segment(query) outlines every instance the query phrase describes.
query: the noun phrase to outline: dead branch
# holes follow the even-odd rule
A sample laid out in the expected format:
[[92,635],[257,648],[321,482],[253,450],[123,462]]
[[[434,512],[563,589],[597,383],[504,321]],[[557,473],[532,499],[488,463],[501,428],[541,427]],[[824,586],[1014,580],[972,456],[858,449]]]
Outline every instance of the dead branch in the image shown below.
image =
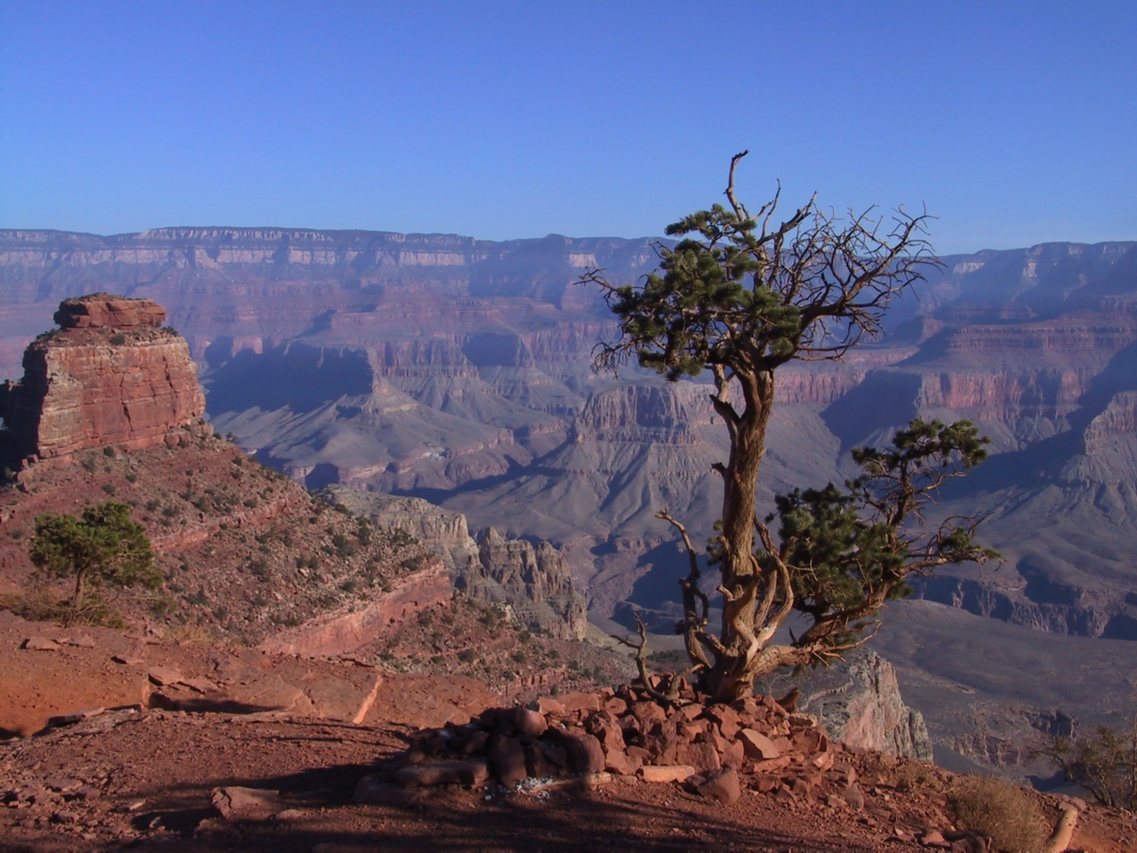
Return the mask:
[[646,627],[640,618],[638,614],[632,613],[635,619],[640,640],[638,644],[633,643],[628,637],[621,638],[615,635],[611,635],[620,643],[636,650],[636,660],[639,680],[642,687],[649,696],[658,703],[666,706],[676,704],[674,697],[665,694],[652,686],[646,664],[647,636]]
[[685,526],[671,515],[668,509],[664,508],[656,513],[656,517],[669,523],[679,531],[689,559],[689,575],[680,581],[684,608],[684,617],[681,627],[684,635],[687,654],[694,667],[710,668],[712,664],[704,651],[705,641],[700,635],[708,622],[709,601],[706,595],[697,587],[702,574],[698,566],[697,555]]
[[736,199],[734,191],[734,178],[736,166],[749,153],[748,149],[737,154],[732,157],[729,171],[728,184],[725,193],[735,214],[740,222],[748,221],[751,218],[746,208]]

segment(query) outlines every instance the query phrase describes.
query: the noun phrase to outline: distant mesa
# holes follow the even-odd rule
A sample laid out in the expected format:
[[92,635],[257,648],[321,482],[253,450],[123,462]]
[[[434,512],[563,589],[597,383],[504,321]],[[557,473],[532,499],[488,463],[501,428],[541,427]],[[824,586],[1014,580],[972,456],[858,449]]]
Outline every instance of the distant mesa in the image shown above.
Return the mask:
[[180,441],[178,432],[199,422],[206,408],[186,341],[172,330],[164,327],[166,309],[151,300],[129,298],[100,293],[62,301],[54,318],[61,328],[39,336],[23,353],[24,379],[0,385],[0,413],[6,429],[0,433],[0,455],[5,466],[15,469],[29,461],[68,457],[82,450],[112,445],[131,450]]

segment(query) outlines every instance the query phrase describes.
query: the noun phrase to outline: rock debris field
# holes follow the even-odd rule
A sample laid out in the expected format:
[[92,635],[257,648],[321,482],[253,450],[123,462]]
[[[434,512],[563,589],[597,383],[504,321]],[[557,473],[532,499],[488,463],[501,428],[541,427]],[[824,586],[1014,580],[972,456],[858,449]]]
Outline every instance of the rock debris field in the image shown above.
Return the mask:
[[[671,851],[709,849],[764,851],[988,850],[987,840],[954,830],[948,805],[952,775],[929,765],[851,749],[828,739],[811,717],[788,712],[767,696],[727,705],[696,703],[666,709],[629,687],[542,698],[525,706],[485,708],[486,692],[449,683],[449,723],[425,727],[403,714],[401,721],[382,720],[384,708],[435,707],[447,681],[386,672],[366,724],[281,711],[242,713],[173,711],[141,704],[59,715],[41,733],[0,745],[0,850],[11,851],[215,850],[331,853],[370,850],[542,850],[618,849]],[[1120,853],[1134,838],[1132,829],[1111,812],[1081,803],[1080,848]],[[1047,820],[1058,820],[1063,801],[1040,797]],[[163,670],[191,667],[171,656]]]

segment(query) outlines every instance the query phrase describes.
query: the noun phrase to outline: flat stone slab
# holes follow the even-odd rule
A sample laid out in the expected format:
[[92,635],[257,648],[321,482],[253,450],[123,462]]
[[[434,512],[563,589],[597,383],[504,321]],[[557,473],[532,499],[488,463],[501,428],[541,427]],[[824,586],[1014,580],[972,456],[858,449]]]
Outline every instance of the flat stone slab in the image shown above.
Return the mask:
[[696,773],[695,767],[687,765],[645,765],[640,769],[639,773],[643,781],[651,783],[666,783],[685,780]]
[[772,760],[781,757],[781,750],[766,736],[747,727],[739,732],[738,739],[743,745],[746,757],[756,760]]
[[47,638],[41,637],[29,637],[21,644],[20,648],[33,651],[55,651],[61,648],[59,644]]
[[223,818],[228,819],[249,813],[273,811],[279,805],[279,792],[274,790],[249,788],[236,785],[214,789],[211,799],[211,804]]

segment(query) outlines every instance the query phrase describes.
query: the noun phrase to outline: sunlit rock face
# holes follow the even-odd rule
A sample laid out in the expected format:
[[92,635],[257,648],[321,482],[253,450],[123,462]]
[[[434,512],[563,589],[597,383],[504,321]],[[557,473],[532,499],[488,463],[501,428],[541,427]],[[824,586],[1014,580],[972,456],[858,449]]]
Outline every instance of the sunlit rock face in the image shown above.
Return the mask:
[[25,350],[23,380],[6,385],[1,403],[13,456],[45,459],[70,455],[85,449],[110,445],[139,450],[165,441],[170,433],[197,421],[205,412],[204,399],[185,339],[163,326],[166,311],[152,300],[123,298],[99,294],[64,301],[54,316],[61,329],[40,336]]
[[338,504],[385,527],[402,530],[441,557],[453,580],[455,588],[472,597],[501,606],[517,621],[538,632],[564,639],[583,639],[587,626],[585,599],[576,591],[566,558],[549,543],[505,538],[491,527],[481,532],[477,539],[470,536],[466,516],[434,505],[423,499],[362,491],[341,485],[330,485],[321,490],[319,495],[333,504]]
[[902,698],[894,667],[874,652],[862,649],[849,654],[829,667],[820,667],[795,677],[786,672],[768,676],[762,680],[759,689],[780,696],[794,688],[798,690],[797,709],[818,716],[831,736],[852,746],[923,761],[932,760],[932,744],[922,715],[907,706]]

